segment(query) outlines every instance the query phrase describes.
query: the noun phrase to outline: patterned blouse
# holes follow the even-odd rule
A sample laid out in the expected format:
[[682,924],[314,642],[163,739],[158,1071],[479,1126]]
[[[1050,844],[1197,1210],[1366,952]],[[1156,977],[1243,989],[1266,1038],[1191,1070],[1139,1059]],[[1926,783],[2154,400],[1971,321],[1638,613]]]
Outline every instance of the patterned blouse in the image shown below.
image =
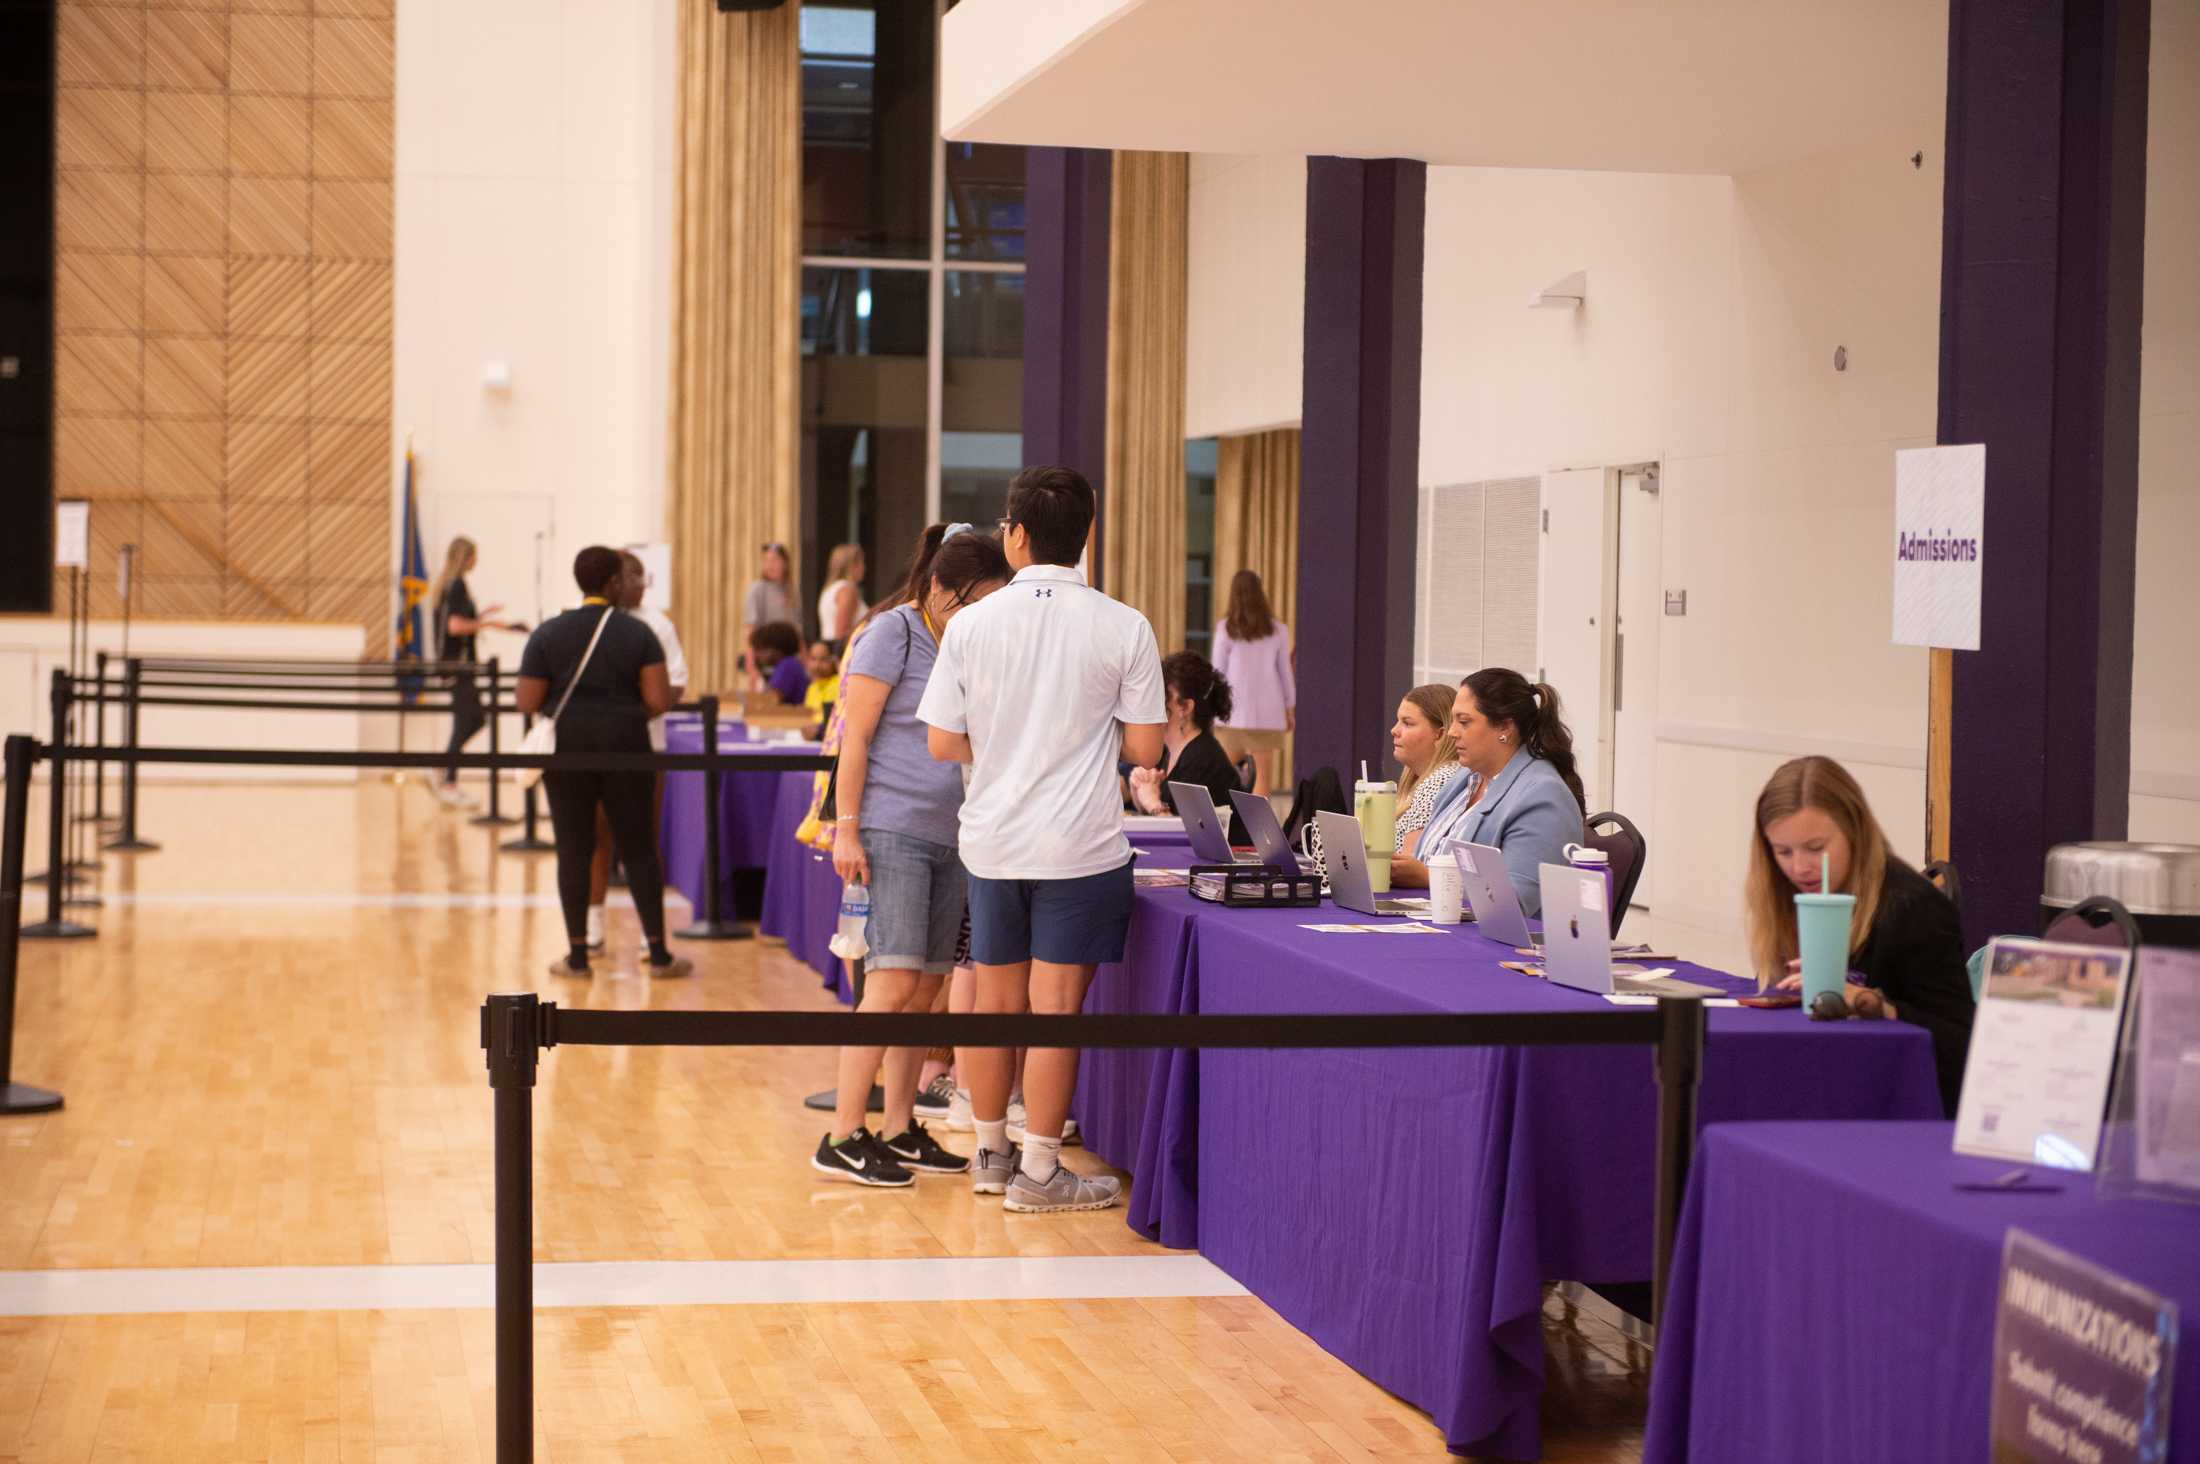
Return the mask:
[[1466,769],[1454,760],[1435,768],[1416,784],[1406,806],[1397,817],[1394,853],[1402,851],[1408,834],[1427,827],[1437,798],[1454,778],[1463,774]]

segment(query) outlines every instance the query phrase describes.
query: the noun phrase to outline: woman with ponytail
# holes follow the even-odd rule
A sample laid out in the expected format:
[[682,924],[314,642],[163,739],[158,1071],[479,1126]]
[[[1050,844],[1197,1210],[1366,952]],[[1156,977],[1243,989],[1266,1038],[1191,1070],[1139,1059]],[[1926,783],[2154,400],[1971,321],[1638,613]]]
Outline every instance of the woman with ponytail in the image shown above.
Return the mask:
[[1465,679],[1454,702],[1450,730],[1467,777],[1456,779],[1434,811],[1418,845],[1422,858],[1394,858],[1391,872],[1394,885],[1417,887],[1427,885],[1426,858],[1448,857],[1448,844],[1473,843],[1500,849],[1526,914],[1540,914],[1540,865],[1566,863],[1565,846],[1584,837],[1583,793],[1569,730],[1563,720],[1557,691],[1545,683],[1532,683],[1510,668],[1487,668]]

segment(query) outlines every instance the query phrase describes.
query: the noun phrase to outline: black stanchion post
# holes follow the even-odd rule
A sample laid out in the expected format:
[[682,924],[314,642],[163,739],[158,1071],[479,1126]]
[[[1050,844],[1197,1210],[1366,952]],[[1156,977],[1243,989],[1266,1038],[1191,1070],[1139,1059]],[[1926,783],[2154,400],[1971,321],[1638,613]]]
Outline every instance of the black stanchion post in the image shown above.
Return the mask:
[[[530,771],[523,792],[523,832],[520,837],[502,842],[499,847],[504,851],[528,853],[553,851],[555,844],[538,836],[538,791],[537,782]],[[523,729],[530,729],[534,719],[532,713],[523,716]]]
[[494,1100],[494,1259],[497,1464],[529,1464],[532,1459],[532,1142],[531,1103],[542,1039],[542,1007],[537,995],[490,995],[482,1010],[482,1038]]
[[56,667],[52,684],[52,723],[56,737],[50,745],[50,813],[48,833],[47,919],[19,929],[21,937],[32,939],[75,939],[95,936],[94,929],[65,920],[62,913],[69,874],[66,851],[68,775],[67,741],[72,689],[68,673]]
[[1689,998],[1660,997],[1658,1005],[1661,1026],[1654,1057],[1658,1090],[1652,1326],[1662,1325],[1668,1293],[1669,1274],[1684,1195],[1696,1141],[1699,1094],[1705,1045],[1706,1017],[1703,1002]]
[[[501,711],[500,661],[493,657],[486,663],[489,753],[493,758],[501,753],[500,725]],[[489,782],[487,807],[485,812],[472,818],[470,823],[481,826],[510,826],[518,820],[502,814],[500,808],[501,768],[491,767],[488,774]]]
[[[125,852],[149,852],[159,849],[159,844],[139,837],[137,819],[138,765],[134,758],[123,765],[121,789],[121,824],[116,837],[103,845],[107,850]],[[137,658],[124,658],[123,727],[124,745],[133,755],[140,747],[140,725],[139,718],[143,661]]]
[[34,744],[30,736],[17,734],[5,738],[5,814],[0,816],[0,1115],[33,1114],[62,1108],[61,1094],[12,1081],[12,1052],[16,987],[19,963],[24,864]]
[[[105,713],[107,702],[107,671],[108,653],[103,650],[95,654],[94,723],[92,745],[95,750],[104,750]],[[92,767],[93,807],[87,812],[80,812],[78,818],[83,821],[105,822],[104,792],[106,782],[104,762],[95,762]]]
[[714,694],[701,698],[704,755],[708,763],[704,773],[705,812],[704,823],[706,846],[704,868],[705,889],[700,922],[675,933],[684,940],[737,940],[750,938],[750,933],[737,922],[722,919],[720,798],[721,776],[719,767],[718,726],[719,701]]

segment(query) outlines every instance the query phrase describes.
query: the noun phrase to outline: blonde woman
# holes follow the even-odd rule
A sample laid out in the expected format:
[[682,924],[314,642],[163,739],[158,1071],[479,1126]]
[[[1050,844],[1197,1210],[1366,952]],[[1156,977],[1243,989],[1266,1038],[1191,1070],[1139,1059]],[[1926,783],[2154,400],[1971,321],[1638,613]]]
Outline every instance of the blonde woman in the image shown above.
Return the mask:
[[863,548],[857,543],[843,543],[835,547],[829,556],[825,584],[818,601],[819,637],[837,652],[869,611],[860,588],[868,569]]
[[1457,758],[1457,747],[1449,729],[1455,701],[1455,688],[1439,683],[1415,687],[1400,703],[1391,733],[1394,757],[1402,769],[1398,790],[1399,808],[1394,854],[1414,855],[1418,849],[1420,838],[1448,784],[1466,771]]
[[[430,602],[433,608],[433,645],[436,660],[470,663],[477,661],[476,636],[483,629],[522,630],[518,624],[493,618],[504,608],[499,604],[476,608],[464,578],[479,562],[475,543],[461,535],[449,543],[444,564],[431,589]],[[450,676],[453,722],[446,753],[453,758],[462,753],[467,742],[487,724],[473,673],[461,669]],[[463,807],[467,803],[457,784],[458,769],[452,765],[434,790],[437,799],[450,807]]]
[[1844,892],[1856,897],[1849,940],[1850,1010],[1861,1019],[1904,1019],[1932,1035],[1943,1103],[1952,1116],[1960,1090],[1974,1010],[1959,923],[1952,903],[1892,851],[1858,783],[1838,762],[1811,755],[1790,761],[1775,771],[1758,798],[1746,891],[1752,955],[1760,984],[1798,990],[1801,980],[1794,898],[1797,893]]

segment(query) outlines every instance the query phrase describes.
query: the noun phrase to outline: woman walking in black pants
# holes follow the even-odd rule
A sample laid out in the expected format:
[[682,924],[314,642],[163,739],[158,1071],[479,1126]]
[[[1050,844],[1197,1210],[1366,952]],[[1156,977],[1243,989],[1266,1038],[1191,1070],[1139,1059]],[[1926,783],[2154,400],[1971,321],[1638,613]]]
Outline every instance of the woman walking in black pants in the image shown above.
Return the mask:
[[[520,630],[518,624],[492,619],[503,607],[496,604],[477,610],[464,577],[475,568],[478,558],[476,545],[463,535],[451,540],[443,568],[432,590],[435,656],[440,661],[472,663],[477,660],[476,635],[483,629]],[[468,743],[487,723],[472,671],[454,672],[450,686],[453,720],[447,755],[456,758]],[[434,791],[438,800],[452,807],[465,807],[466,801],[458,786],[458,769],[452,764]]]
[[[591,546],[576,556],[573,574],[585,597],[582,606],[547,620],[530,636],[522,656],[515,699],[521,712],[547,712],[556,722],[558,752],[651,753],[648,722],[673,704],[663,650],[647,624],[618,611],[609,598],[622,571],[620,555],[607,547]],[[550,967],[554,976],[589,977],[586,915],[598,804],[607,818],[648,945],[648,973],[663,977],[685,976],[693,969],[688,959],[673,957],[665,943],[662,870],[653,832],[653,775],[647,768],[630,771],[547,771],[542,778],[555,830],[559,894],[569,945],[568,954]]]

